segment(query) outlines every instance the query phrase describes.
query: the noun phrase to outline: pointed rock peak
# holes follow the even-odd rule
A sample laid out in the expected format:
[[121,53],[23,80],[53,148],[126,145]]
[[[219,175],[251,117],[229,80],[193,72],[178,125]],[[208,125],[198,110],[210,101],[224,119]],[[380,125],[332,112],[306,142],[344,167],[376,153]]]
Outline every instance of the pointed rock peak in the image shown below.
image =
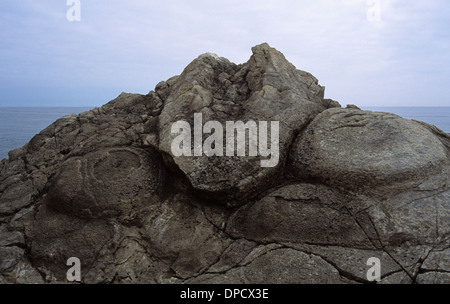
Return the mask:
[[221,57],[214,53],[209,52],[200,55],[189,64],[183,71],[180,76],[182,76],[176,82],[182,85],[190,83],[190,78],[192,78],[200,82],[202,82],[205,78],[210,78],[216,71],[220,71],[229,69],[235,66],[235,64],[230,62],[227,58]]
[[283,66],[289,65],[289,67],[295,69],[295,68],[285,57],[282,53],[265,42],[256,46],[252,47],[252,52],[253,54],[251,60],[254,59],[256,62],[257,66],[263,65],[267,65],[268,63],[280,65],[285,65]]
[[253,54],[248,62],[249,72],[247,78],[251,91],[260,91],[266,84],[274,87],[281,92],[286,90],[287,88],[299,95],[307,94],[306,98],[320,104],[324,96],[324,92],[325,88],[319,85],[318,80],[311,74],[307,72],[299,70],[290,62],[286,58],[281,52],[276,49],[271,47],[268,43],[263,43],[252,48]]
[[199,59],[204,58],[212,58],[216,60],[217,61],[223,61],[224,59],[225,58],[221,57],[214,53],[208,52],[203,54],[202,54],[198,57]]
[[272,48],[267,42],[263,42],[265,43],[262,43],[253,47],[252,48],[253,53],[264,51],[274,51],[279,52],[274,48]]
[[205,64],[209,66],[214,67],[228,65],[235,65],[226,58],[220,56],[215,53],[208,52],[200,55],[194,60],[189,64],[192,65],[198,65],[202,66]]

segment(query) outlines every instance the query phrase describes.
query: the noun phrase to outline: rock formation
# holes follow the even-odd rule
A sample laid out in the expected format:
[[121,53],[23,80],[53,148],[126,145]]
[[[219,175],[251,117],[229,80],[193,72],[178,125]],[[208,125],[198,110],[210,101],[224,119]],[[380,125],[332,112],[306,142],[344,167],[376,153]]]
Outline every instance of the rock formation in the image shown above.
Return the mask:
[[[450,195],[449,184],[450,136],[433,126],[387,113],[363,111],[354,105],[342,109],[338,102],[324,98],[324,89],[311,74],[298,70],[279,52],[265,43],[252,48],[253,54],[247,63],[237,65],[213,54],[200,55],[181,74],[160,83],[147,95],[125,93],[103,106],[81,114],[62,117],[42,131],[23,147],[13,151],[0,164],[0,283],[66,282],[67,260],[71,257],[80,258],[82,283],[367,283],[368,259],[375,256],[381,263],[381,283],[450,283]],[[171,149],[173,123],[182,120],[191,123],[195,113],[201,113],[204,121],[279,121],[279,163],[273,167],[260,167],[261,156],[174,156]]]

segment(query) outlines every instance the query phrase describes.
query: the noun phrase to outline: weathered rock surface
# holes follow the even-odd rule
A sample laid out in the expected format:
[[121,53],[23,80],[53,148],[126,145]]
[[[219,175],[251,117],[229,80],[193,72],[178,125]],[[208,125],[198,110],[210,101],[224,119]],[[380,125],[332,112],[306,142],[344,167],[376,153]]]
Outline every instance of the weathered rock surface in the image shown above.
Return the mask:
[[[159,146],[161,150],[173,156],[171,146],[174,137],[171,133],[171,125],[179,120],[186,120],[193,126],[194,113],[202,113],[204,121],[220,121],[224,126],[226,121],[273,121],[278,121],[282,124],[279,141],[279,161],[275,167],[261,168],[261,157],[175,157],[175,162],[195,188],[213,194],[214,199],[230,204],[233,199],[242,200],[273,185],[272,176],[281,174],[287,154],[296,133],[309,123],[312,118],[325,109],[323,102],[324,88],[319,85],[317,79],[310,74],[296,69],[281,53],[264,44],[253,48],[253,54],[248,63],[240,65],[231,64],[227,59],[211,54],[202,55],[191,63],[180,76],[168,83],[158,84],[156,91],[166,97],[159,121],[160,139]],[[223,197],[216,194],[222,193]]]
[[[67,260],[71,257],[80,258],[82,283],[367,283],[368,259],[375,256],[381,263],[381,283],[450,283],[450,193],[449,184],[450,136],[433,126],[420,122],[407,120],[392,114],[363,111],[352,105],[342,109],[337,101],[324,98],[324,89],[311,74],[298,70],[279,52],[265,43],[254,47],[249,62],[238,65],[212,54],[200,55],[179,75],[160,83],[147,95],[125,93],[100,108],[63,117],[39,133],[26,145],[9,153],[9,159],[0,161],[0,283],[27,283],[66,282]],[[279,121],[279,161],[275,167],[261,167],[262,156],[174,156],[171,149],[173,123],[182,119],[193,125],[194,113],[202,113],[203,123],[207,121]]]
[[416,181],[421,183],[428,178],[436,176],[441,176],[442,186],[446,185],[448,176],[447,172],[448,166],[447,149],[438,138],[425,128],[414,122],[389,113],[364,111],[352,108],[347,109],[333,108],[320,113],[296,140],[291,151],[291,167],[294,175],[298,178],[312,178],[331,185],[336,185],[351,189],[359,189],[366,188],[373,191],[373,187],[382,187],[388,184],[400,183],[398,188],[405,190],[405,183]]

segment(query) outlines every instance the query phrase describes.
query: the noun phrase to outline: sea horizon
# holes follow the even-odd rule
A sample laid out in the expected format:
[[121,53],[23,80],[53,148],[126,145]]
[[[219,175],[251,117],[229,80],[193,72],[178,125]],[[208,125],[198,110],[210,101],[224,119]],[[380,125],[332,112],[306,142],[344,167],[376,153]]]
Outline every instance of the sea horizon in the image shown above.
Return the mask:
[[[37,134],[58,119],[66,115],[74,113],[77,114],[94,109],[99,106],[0,106],[0,160],[4,158],[8,158],[8,152],[21,147],[31,140]],[[450,133],[450,106],[359,106],[362,110],[393,113],[407,119],[413,119],[425,122],[434,125],[445,132]]]

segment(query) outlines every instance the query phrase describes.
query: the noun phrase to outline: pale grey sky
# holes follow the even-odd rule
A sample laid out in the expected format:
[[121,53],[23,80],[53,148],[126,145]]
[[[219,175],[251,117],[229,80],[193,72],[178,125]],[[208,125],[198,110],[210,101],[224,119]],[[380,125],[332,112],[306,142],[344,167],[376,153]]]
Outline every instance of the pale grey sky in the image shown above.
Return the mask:
[[450,84],[450,0],[266,0],[252,1],[241,0],[219,1],[209,0],[173,1],[126,0],[80,0],[81,21],[68,22],[66,15],[68,8],[66,1],[44,0],[3,0],[0,11],[0,106],[14,105],[49,106],[99,106],[116,97],[120,92],[147,93],[160,81],[181,73],[185,66],[203,52],[212,52],[238,63],[246,62],[251,54],[251,47],[264,41],[279,50],[298,68],[313,73],[326,88],[326,97],[335,99],[345,105],[350,103],[365,106],[449,106]]

